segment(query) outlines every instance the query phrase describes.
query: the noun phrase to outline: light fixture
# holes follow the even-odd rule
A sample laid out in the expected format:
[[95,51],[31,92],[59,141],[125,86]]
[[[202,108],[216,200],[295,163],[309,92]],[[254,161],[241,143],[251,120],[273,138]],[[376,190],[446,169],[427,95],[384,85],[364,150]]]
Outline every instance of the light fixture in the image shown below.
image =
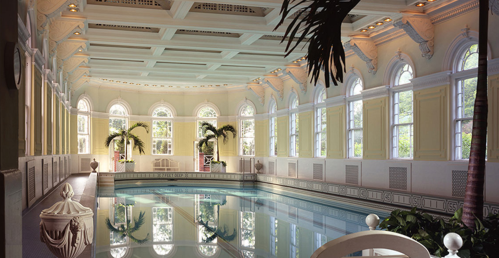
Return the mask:
[[427,0],[427,2],[435,2],[437,0]]
[[72,8],[68,11],[73,12],[78,12],[78,10],[74,8]]
[[80,35],[81,33],[77,31],[78,32],[74,32],[74,35]]
[[425,3],[421,2],[418,3],[414,6],[420,7],[424,7],[425,5]]
[[383,21],[388,22],[392,21],[392,19],[388,17],[388,18],[383,19],[385,20]]
[[377,22],[376,25],[378,26],[383,25],[383,22]]
[[77,50],[80,52],[82,52],[82,49]]
[[366,32],[369,30],[365,29],[361,29],[360,32],[363,32],[361,33]]
[[67,7],[73,8],[78,7],[74,4],[71,4]]
[[372,25],[367,28],[372,29],[377,28],[373,25]]

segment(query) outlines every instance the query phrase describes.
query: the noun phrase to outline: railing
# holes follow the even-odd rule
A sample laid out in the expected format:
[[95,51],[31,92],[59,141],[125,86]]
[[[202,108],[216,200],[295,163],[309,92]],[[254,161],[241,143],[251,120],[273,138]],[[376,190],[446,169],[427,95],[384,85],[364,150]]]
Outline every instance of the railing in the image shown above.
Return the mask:
[[212,155],[204,155],[204,165],[208,166],[212,163],[211,162],[214,158],[214,156]]

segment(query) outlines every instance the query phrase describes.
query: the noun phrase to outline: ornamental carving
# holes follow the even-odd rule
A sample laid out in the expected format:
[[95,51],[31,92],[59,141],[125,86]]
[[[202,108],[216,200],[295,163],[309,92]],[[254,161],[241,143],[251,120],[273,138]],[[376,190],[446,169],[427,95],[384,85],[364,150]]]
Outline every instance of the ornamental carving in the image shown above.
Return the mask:
[[257,96],[260,103],[260,104],[264,105],[265,97],[265,91],[263,87],[259,84],[248,84],[247,87],[250,90]]
[[68,6],[70,2],[74,2],[76,1],[66,0],[40,0],[38,1],[37,2],[37,8],[38,14],[37,18],[38,22],[38,29],[40,30],[44,30],[46,24],[51,20],[57,16]]
[[366,63],[369,73],[376,74],[377,70],[377,47],[374,42],[371,38],[353,38],[349,41],[344,44],[346,51],[351,50],[361,59]]
[[57,48],[57,58],[63,61],[64,61],[71,57],[77,52],[81,49],[84,50],[87,48],[87,43],[84,41],[76,41],[70,40],[72,41],[66,41],[59,44]]
[[89,70],[87,69],[80,69],[76,70],[72,73],[69,76],[69,82],[73,83],[80,79],[81,77],[85,75],[89,75]]
[[489,0],[489,5],[490,9],[495,15],[499,15],[499,0]]
[[304,69],[298,68],[288,68],[285,70],[287,75],[294,81],[298,84],[300,88],[303,93],[306,93],[307,89],[307,83],[308,77],[307,73]]
[[51,51],[55,47],[60,43],[66,39],[76,31],[81,31],[85,29],[85,22],[82,20],[54,20],[50,25],[50,40],[55,42],[55,44],[51,44]]
[[84,64],[88,64],[88,57],[86,56],[75,56],[77,57],[73,57],[65,61],[64,62],[64,72],[68,73],[72,72],[81,65]]
[[262,81],[275,91],[278,95],[280,99],[283,99],[284,91],[284,85],[283,80],[277,77],[267,77]]
[[414,15],[408,16],[408,15],[403,17],[399,20],[394,23],[394,26],[403,29],[415,42],[419,44],[420,51],[422,52],[422,56],[429,60],[433,56],[434,50],[434,27],[430,19],[425,15]]

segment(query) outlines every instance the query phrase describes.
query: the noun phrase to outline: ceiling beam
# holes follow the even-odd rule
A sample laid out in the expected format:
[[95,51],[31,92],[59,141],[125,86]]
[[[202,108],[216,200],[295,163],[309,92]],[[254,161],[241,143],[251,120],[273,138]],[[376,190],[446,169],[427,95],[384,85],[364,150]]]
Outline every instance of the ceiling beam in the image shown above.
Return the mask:
[[170,10],[171,16],[175,19],[184,19],[189,12],[194,3],[193,1],[174,1],[172,5]]
[[169,85],[178,83],[187,84],[197,85],[216,84],[246,84],[249,80],[242,78],[243,79],[235,78],[207,78],[199,79],[194,76],[190,77],[168,76],[162,76],[154,74],[155,75],[142,76],[138,74],[122,73],[112,73],[97,71],[92,71],[91,76],[93,77],[105,79],[117,80],[122,82],[126,81],[141,82],[139,83],[155,82],[159,84]]

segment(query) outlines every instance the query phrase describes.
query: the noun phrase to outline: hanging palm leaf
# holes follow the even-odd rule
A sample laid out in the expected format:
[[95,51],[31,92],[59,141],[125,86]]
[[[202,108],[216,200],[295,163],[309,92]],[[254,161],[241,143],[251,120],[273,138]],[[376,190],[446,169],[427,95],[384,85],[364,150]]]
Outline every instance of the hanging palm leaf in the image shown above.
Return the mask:
[[308,72],[313,83],[317,84],[321,72],[324,72],[326,88],[330,87],[330,81],[337,86],[338,82],[343,82],[343,72],[346,71],[345,60],[345,53],[341,39],[341,30],[342,22],[348,14],[357,4],[361,0],[352,0],[348,1],[338,0],[284,0],[281,10],[281,19],[275,29],[279,28],[284,22],[288,16],[298,8],[297,13],[289,25],[281,42],[288,41],[286,47],[286,56],[290,55],[300,43],[305,41],[309,42],[307,55],[308,65]]
[[105,222],[108,229],[112,232],[119,234],[120,238],[122,239],[128,236],[130,240],[139,244],[143,244],[149,240],[149,233],[147,234],[145,238],[141,239],[136,238],[131,234],[139,230],[141,226],[145,223],[145,212],[141,211],[139,215],[138,219],[133,218],[134,222],[134,223],[133,227],[131,224],[131,220],[127,217],[126,222],[126,226],[122,224],[116,228],[112,223],[111,223],[109,218],[106,218]]

